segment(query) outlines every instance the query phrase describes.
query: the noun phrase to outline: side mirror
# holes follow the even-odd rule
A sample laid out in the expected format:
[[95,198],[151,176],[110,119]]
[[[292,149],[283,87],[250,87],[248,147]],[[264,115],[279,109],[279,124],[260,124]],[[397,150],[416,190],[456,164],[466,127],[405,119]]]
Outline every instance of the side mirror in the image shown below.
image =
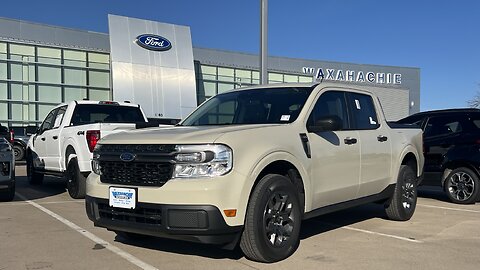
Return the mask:
[[309,132],[314,132],[314,133],[326,131],[334,131],[341,130],[343,126],[343,121],[337,116],[333,115],[329,115],[329,116],[322,117],[318,119],[317,120],[313,125],[308,126],[308,128],[307,128]]
[[27,126],[25,130],[27,136],[28,135],[36,134],[39,128],[36,127],[38,126]]

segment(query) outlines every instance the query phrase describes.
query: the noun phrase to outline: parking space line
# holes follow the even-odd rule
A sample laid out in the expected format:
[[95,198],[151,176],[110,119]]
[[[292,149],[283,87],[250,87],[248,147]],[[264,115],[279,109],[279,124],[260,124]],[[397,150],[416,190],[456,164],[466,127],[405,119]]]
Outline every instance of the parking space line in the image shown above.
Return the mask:
[[361,229],[349,226],[341,226],[336,224],[323,222],[319,222],[327,225],[335,227],[339,227],[341,229],[365,233],[373,235],[381,236],[395,239],[414,243],[423,243],[423,241],[418,240],[406,237],[388,234],[377,232]]
[[115,246],[80,227],[74,223],[51,211],[42,206],[35,202],[29,200],[21,194],[17,193],[15,194],[27,203],[31,205],[54,218],[66,225],[72,229],[78,232],[95,243],[103,246],[107,249],[142,269],[147,270],[158,270],[157,268],[145,262]]
[[[40,205],[53,204],[72,203],[85,203],[81,201],[74,201],[68,200],[70,201],[56,201],[40,202],[36,202]],[[1,204],[2,206],[5,205],[10,205],[14,206],[19,205],[31,205],[25,201],[15,201],[13,202],[6,202]],[[18,193],[17,194],[18,196]]]
[[467,212],[476,213],[480,213],[480,211],[476,210],[467,209],[457,208],[446,207],[438,206],[431,205],[417,204],[418,206],[430,208],[434,208],[446,210],[458,211]]

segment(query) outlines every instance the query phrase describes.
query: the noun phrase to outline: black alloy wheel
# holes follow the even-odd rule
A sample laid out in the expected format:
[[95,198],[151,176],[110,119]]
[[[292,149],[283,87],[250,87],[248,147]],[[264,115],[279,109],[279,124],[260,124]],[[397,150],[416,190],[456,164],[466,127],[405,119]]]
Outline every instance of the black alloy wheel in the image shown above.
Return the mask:
[[460,167],[450,172],[445,181],[444,188],[450,200],[455,203],[460,204],[468,204],[475,203],[479,199],[480,193],[480,182],[478,177],[475,172],[469,169],[470,168]]

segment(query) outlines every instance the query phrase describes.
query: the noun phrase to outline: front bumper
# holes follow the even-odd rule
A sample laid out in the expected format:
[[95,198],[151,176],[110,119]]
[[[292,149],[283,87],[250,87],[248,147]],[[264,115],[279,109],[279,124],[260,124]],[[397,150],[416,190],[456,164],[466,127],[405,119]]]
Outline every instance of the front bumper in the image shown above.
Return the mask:
[[167,238],[210,244],[225,245],[228,247],[235,245],[244,226],[228,226],[225,221],[219,209],[210,205],[175,205],[144,203],[138,202],[134,210],[110,207],[107,199],[96,198],[87,195],[85,200],[86,211],[89,219],[93,221],[95,226],[106,228],[113,231],[121,231]]

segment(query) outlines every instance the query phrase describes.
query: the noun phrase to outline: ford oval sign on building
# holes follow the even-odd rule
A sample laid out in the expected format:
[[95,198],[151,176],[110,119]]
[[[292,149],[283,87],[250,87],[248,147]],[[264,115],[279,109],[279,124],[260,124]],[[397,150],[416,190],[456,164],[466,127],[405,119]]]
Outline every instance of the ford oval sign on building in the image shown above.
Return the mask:
[[137,37],[135,41],[138,45],[144,48],[149,50],[160,51],[165,51],[169,50],[172,46],[171,42],[167,39],[161,36],[150,34],[142,34]]

